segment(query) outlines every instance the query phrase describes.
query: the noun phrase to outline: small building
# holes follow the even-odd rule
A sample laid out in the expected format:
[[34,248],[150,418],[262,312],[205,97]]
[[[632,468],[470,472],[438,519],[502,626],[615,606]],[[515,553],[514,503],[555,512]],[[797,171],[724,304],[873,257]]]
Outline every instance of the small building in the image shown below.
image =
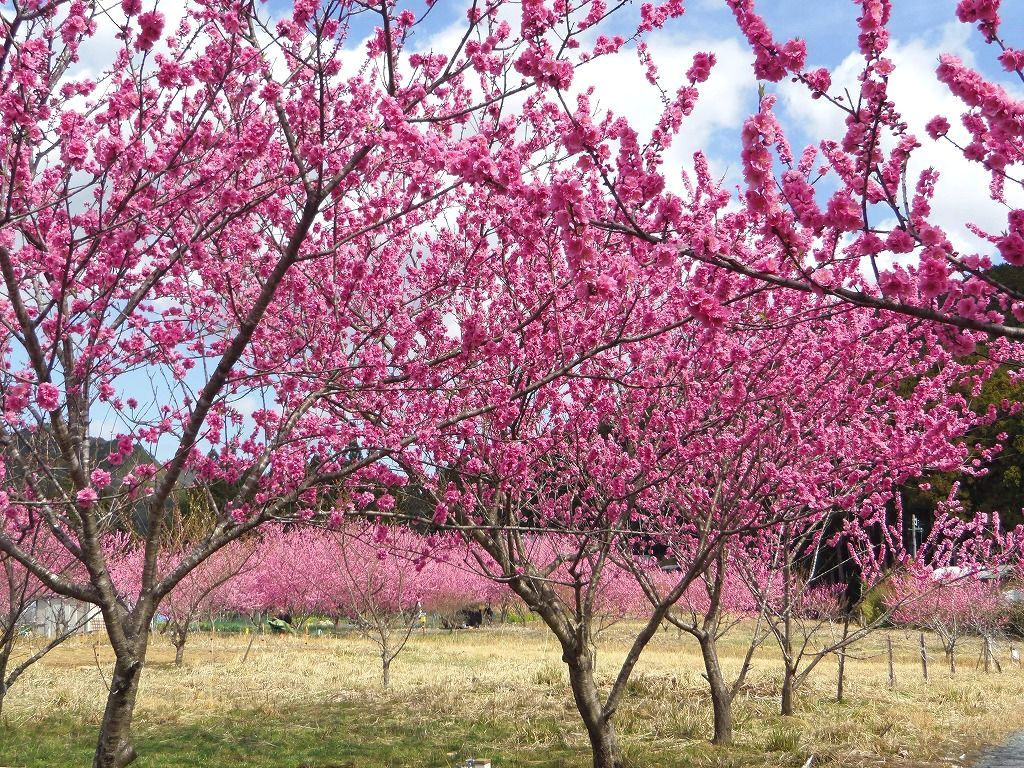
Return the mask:
[[49,638],[69,633],[75,634],[96,632],[105,629],[100,610],[97,606],[72,599],[55,596],[36,598],[27,606],[20,623],[31,632]]

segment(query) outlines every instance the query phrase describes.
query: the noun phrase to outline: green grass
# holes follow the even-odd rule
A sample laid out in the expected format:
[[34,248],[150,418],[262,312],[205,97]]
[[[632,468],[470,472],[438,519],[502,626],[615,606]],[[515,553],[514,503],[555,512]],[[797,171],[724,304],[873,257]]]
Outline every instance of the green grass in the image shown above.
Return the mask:
[[[546,681],[551,695],[540,697],[536,711],[513,713],[495,710],[494,700],[482,696],[480,709],[464,708],[454,713],[448,701],[434,709],[431,702],[444,700],[445,693],[425,688],[422,696],[386,694],[360,697],[356,700],[315,704],[273,704],[265,708],[241,709],[198,720],[188,714],[180,718],[163,711],[157,718],[137,717],[132,739],[139,753],[138,768],[183,768],[187,766],[242,766],[249,768],[442,768],[461,764],[468,756],[489,757],[497,768],[575,768],[587,762],[588,750],[581,726],[558,681]],[[684,768],[715,765],[770,766],[801,765],[806,758],[794,743],[741,743],[726,751],[708,746],[692,719],[706,713],[661,705],[653,705],[642,685],[629,695],[618,720],[627,765]],[[0,765],[16,768],[69,768],[90,764],[99,720],[65,715],[5,725],[0,733]]]
[[[243,766],[247,768],[441,768],[460,764],[468,756],[491,757],[496,768],[576,768],[587,763],[588,751],[575,714],[560,697],[553,696],[534,712],[514,717],[482,707],[475,715],[457,717],[445,710],[432,720],[429,702],[382,696],[375,701],[362,697],[357,701],[242,709],[204,719],[137,719],[134,732],[139,768],[184,768],[188,766]],[[802,766],[810,752],[802,748],[799,735],[786,719],[764,714],[759,725],[768,728],[760,738],[743,738],[731,748],[715,748],[704,742],[703,728],[694,729],[693,718],[704,719],[706,713],[654,704],[639,691],[629,696],[618,721],[628,767],[707,768],[711,766],[764,767]],[[61,716],[4,727],[0,735],[0,765],[16,768],[69,768],[90,764],[97,731],[96,720]],[[819,765],[848,765],[840,755],[833,759],[818,751]],[[816,718],[835,718],[839,711],[817,711]]]
[[[140,768],[237,765],[249,768],[375,768],[387,766],[448,766],[475,754],[490,757],[503,766],[545,765],[559,768],[578,765],[579,751],[548,742],[503,753],[486,747],[496,741],[506,741],[514,735],[489,718],[432,725],[401,718],[398,706],[366,706],[365,702],[332,704],[281,711],[241,710],[228,717],[221,716],[197,723],[138,721],[134,733]],[[65,717],[47,719],[0,732],[0,764],[28,768],[56,768],[89,765],[97,732],[95,723]],[[556,732],[558,726],[550,720],[545,728]]]

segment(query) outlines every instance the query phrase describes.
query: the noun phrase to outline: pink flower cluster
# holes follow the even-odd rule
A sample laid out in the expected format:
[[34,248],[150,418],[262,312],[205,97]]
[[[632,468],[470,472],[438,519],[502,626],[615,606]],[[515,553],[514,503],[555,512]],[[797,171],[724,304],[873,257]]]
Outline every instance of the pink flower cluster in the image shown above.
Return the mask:
[[138,19],[140,33],[136,41],[135,45],[137,49],[144,51],[150,50],[159,39],[162,33],[165,21],[164,15],[155,10],[139,14]]
[[710,75],[711,70],[717,60],[715,54],[708,52],[699,52],[694,55],[692,64],[686,74],[687,78],[693,83],[701,83],[706,81]]
[[960,0],[956,9],[957,18],[964,23],[978,23],[979,28],[985,36],[987,41],[992,41],[998,32],[1000,21],[999,11],[1001,0]]
[[40,408],[50,412],[58,410],[60,402],[60,393],[57,387],[51,383],[47,382],[38,384],[36,396],[36,400]]
[[514,63],[515,70],[525,76],[533,78],[538,84],[564,89],[570,87],[574,73],[574,69],[572,63],[558,57],[545,40],[527,47]]
[[776,43],[766,23],[754,10],[754,0],[727,0],[741,30],[747,38],[755,54],[754,71],[757,78],[777,83],[789,74],[796,74],[803,68],[806,58],[806,42],[799,40],[790,40],[781,45]]
[[936,71],[939,80],[947,85],[954,94],[960,98],[969,106],[978,109],[991,127],[993,140],[1000,141],[1015,138],[1019,139],[1024,132],[1024,103],[1012,99],[1003,87],[988,82],[980,74],[966,66],[957,56],[945,54],[940,57],[940,63]]

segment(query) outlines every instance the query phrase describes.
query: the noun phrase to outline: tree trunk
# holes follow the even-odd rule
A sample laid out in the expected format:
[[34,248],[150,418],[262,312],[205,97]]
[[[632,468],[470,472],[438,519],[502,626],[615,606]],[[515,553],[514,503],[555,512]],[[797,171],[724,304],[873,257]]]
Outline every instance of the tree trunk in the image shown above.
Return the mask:
[[390,665],[391,661],[386,657],[388,656],[382,654],[382,684],[384,689],[388,689],[390,686]]
[[621,750],[614,726],[610,719],[605,716],[594,674],[593,660],[587,649],[573,653],[567,650],[562,656],[568,667],[570,683],[576,705],[587,730],[592,750],[593,768],[622,768]]
[[246,650],[243,656],[242,662],[243,664],[246,662],[252,647],[254,641],[256,637],[256,630],[255,627],[249,639]]
[[845,665],[846,661],[846,653],[845,649],[840,649],[839,652],[837,689],[837,703],[843,703],[844,695]]
[[848,610],[844,615],[842,640],[843,644],[838,649],[838,669],[837,692],[837,703],[842,703],[844,696],[845,671],[846,659],[846,644],[849,634],[849,629],[851,616]]
[[144,635],[133,642],[135,653],[127,653],[118,655],[115,665],[100,730],[99,738],[92,768],[122,768],[136,759],[136,752],[130,741],[130,731],[139,682],[144,663],[147,641]]
[[796,676],[795,671],[786,663],[780,705],[780,714],[786,716],[794,714]]
[[175,666],[182,667],[185,648],[187,640],[187,630],[188,624],[181,625],[176,623],[171,625],[170,638],[172,644],[175,649]]
[[891,636],[887,636],[886,640],[887,650],[888,676],[888,680],[889,688],[893,690],[896,688],[896,682],[893,652],[893,648]]
[[732,695],[723,675],[718,656],[714,637],[710,634],[706,634],[698,638],[702,654],[712,702],[714,731],[712,743],[722,745],[732,744],[733,731]]
[[0,718],[2,718],[3,708],[9,687],[7,676],[7,670],[11,653],[13,649],[13,643],[6,643],[0,652]]
[[175,652],[175,666],[180,667],[183,665],[183,659],[185,647],[185,641],[184,636],[174,642]]
[[928,679],[927,654],[924,632],[921,632],[919,637],[921,662],[923,677],[926,682]]

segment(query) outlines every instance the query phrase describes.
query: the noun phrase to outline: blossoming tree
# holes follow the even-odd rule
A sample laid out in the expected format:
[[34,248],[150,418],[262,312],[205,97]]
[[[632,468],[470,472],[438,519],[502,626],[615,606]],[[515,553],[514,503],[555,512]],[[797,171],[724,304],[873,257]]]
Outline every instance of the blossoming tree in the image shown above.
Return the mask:
[[[645,343],[614,348],[568,378],[544,385],[516,406],[462,424],[452,437],[425,442],[396,458],[397,464],[435,497],[433,524],[462,530],[495,565],[484,570],[521,596],[560,641],[577,705],[591,740],[595,766],[612,766],[619,760],[614,715],[639,656],[687,588],[705,573],[729,540],[779,525],[819,518],[834,506],[847,510],[852,520],[882,506],[896,483],[928,466],[960,466],[967,450],[948,439],[974,423],[965,398],[950,386],[979,373],[953,362],[928,330],[917,330],[896,314],[885,318],[859,310],[817,317],[818,299],[797,292],[764,294],[749,280],[731,282],[727,274],[718,295],[732,297],[713,321],[699,304],[675,330],[645,337]],[[599,597],[613,569],[632,571],[651,601],[611,687],[603,691],[594,676],[594,643]],[[458,385],[414,396],[412,411],[445,407],[460,411],[482,394]],[[534,380],[533,359],[527,356],[510,372],[507,360],[494,361],[494,379]],[[556,534],[557,550],[531,547],[535,534]],[[916,387],[901,387],[908,376],[932,370]],[[653,566],[657,557],[678,567],[667,575]]]
[[892,582],[892,593],[887,597],[893,620],[901,625],[929,629],[937,635],[942,644],[951,675],[956,675],[956,651],[961,638],[970,635],[980,635],[990,643],[992,633],[999,628],[1006,618],[1006,603],[997,580],[981,580],[978,575],[984,570],[978,563],[972,566],[942,567],[932,568],[920,565]]
[[[556,89],[570,85],[576,65],[618,45],[606,36],[585,44],[608,21],[605,3],[586,3],[567,17],[541,4],[472,3],[449,50],[417,49],[416,31],[431,7],[300,0],[276,23],[255,3],[103,4],[92,0],[18,1],[0,19],[5,43],[0,54],[0,109],[3,113],[0,236],[4,368],[1,377],[7,462],[32,488],[5,483],[6,504],[23,503],[83,567],[82,579],[56,573],[6,535],[0,546],[54,592],[99,605],[117,659],[95,754],[96,767],[124,766],[136,757],[129,734],[152,619],[159,604],[202,560],[267,520],[336,503],[345,479],[376,472],[375,462],[441,423],[390,417],[389,392],[473,373],[475,362],[535,325],[553,322],[566,297],[612,292],[639,269],[660,269],[624,244],[612,270],[593,265],[594,235],[582,235],[550,252],[547,272],[532,272],[551,217],[583,194],[585,167],[555,170],[578,129],[564,118]],[[167,571],[158,567],[168,502],[183,478],[233,489],[217,508],[218,523]],[[138,593],[123,601],[113,585],[102,542],[106,530],[134,527],[146,535]],[[615,337],[599,320],[549,372],[554,378]],[[366,12],[376,25],[357,66],[344,41]],[[678,1],[644,11],[644,30],[682,12]],[[74,70],[85,48],[113,23],[114,39],[94,46],[88,74]],[[121,476],[115,470],[141,445],[154,457]],[[31,429],[46,444],[35,452],[20,450],[12,436]],[[495,301],[500,284],[531,289]],[[110,447],[94,440],[98,431],[115,437]],[[484,305],[474,290],[495,288]],[[448,414],[442,427],[467,416]]]
[[[188,573],[160,603],[158,611],[163,623],[162,628],[175,650],[175,666],[182,666],[189,634],[203,613],[211,616],[230,605],[232,582],[247,571],[256,568],[255,547],[251,542],[236,540],[213,553]],[[143,570],[144,547],[137,545],[133,546],[122,543],[123,550],[109,559],[111,576],[116,589],[124,595],[137,594],[140,588],[139,580]],[[176,566],[182,556],[194,546],[194,539],[179,530],[171,537],[175,540],[164,542],[162,555],[158,560],[158,573],[165,573]]]
[[[739,683],[726,683],[717,655],[722,603],[731,579],[744,582],[740,588],[757,607],[754,614],[765,615],[766,593],[777,594],[763,555],[747,556],[751,543],[776,538],[785,543],[822,534],[829,521],[846,520],[855,528],[870,525],[902,482],[932,467],[960,468],[968,457],[967,449],[949,440],[968,431],[977,421],[956,384],[987,375],[989,364],[973,369],[950,359],[934,335],[895,316],[853,311],[792,324],[817,304],[798,294],[778,292],[766,304],[757,299],[742,309],[734,306],[729,337],[737,356],[719,375],[732,378],[707,427],[690,433],[679,454],[688,457],[674,479],[675,494],[682,500],[678,517],[666,517],[646,529],[674,541],[684,563],[709,540],[722,543],[701,579],[705,586],[700,615],[672,610],[667,618],[700,642],[713,704],[716,742],[729,742],[732,730],[731,702]],[[659,407],[672,412],[692,408],[690,389],[663,395]],[[655,606],[663,599],[664,588],[640,568],[636,574]],[[704,361],[703,370],[714,371],[713,363]]]

